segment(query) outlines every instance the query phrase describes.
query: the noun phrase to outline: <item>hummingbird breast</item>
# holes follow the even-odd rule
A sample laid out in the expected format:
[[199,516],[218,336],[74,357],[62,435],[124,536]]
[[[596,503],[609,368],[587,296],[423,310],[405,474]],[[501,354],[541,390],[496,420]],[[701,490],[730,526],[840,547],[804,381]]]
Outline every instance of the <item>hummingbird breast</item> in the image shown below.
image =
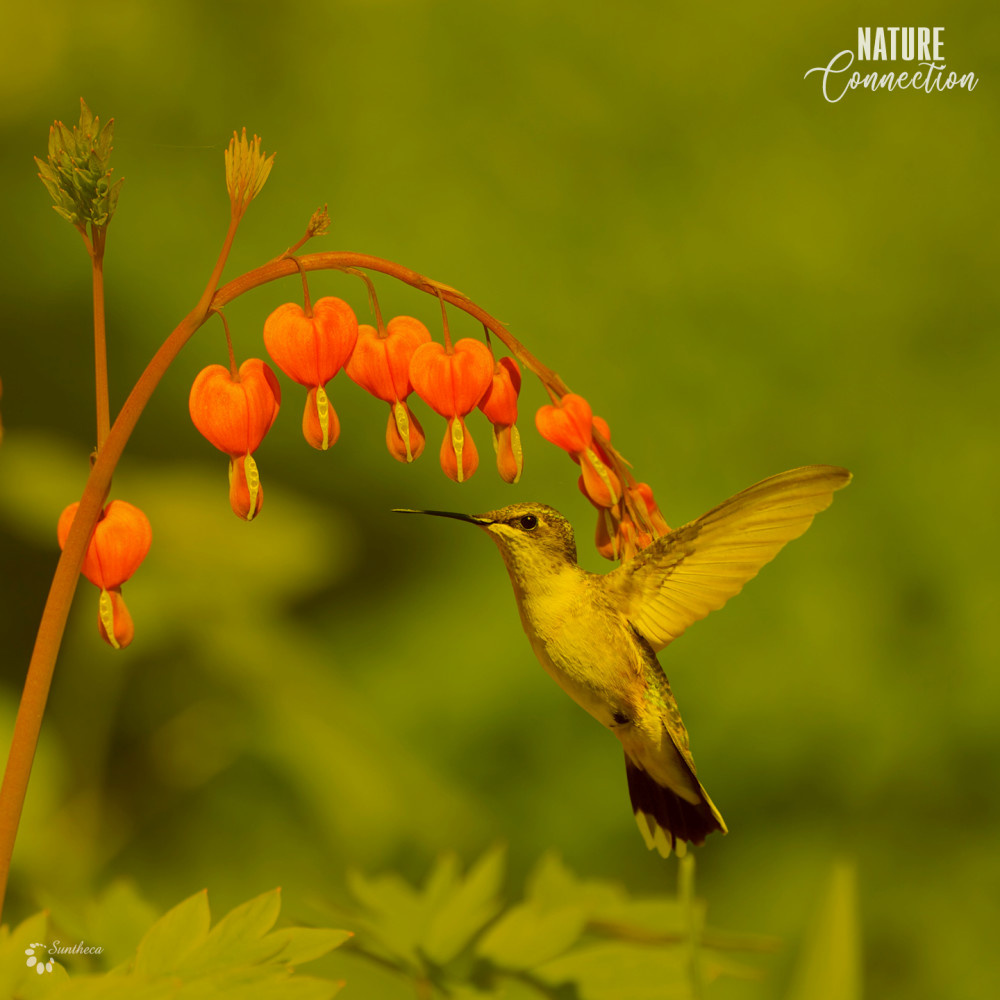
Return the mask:
[[514,584],[522,624],[537,657],[543,667],[572,699],[604,726],[613,728],[635,720],[642,710],[646,682],[639,652],[625,619],[608,606],[600,591],[577,565],[571,565],[526,589]]

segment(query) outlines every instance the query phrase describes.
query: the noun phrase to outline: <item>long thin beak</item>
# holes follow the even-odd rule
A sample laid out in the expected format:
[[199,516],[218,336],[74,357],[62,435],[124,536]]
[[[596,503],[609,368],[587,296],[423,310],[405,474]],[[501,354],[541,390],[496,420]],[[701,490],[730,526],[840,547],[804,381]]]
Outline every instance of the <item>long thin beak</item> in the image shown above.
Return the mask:
[[395,509],[391,512],[422,514],[452,518],[482,526],[491,523],[486,519],[461,513],[432,510]]

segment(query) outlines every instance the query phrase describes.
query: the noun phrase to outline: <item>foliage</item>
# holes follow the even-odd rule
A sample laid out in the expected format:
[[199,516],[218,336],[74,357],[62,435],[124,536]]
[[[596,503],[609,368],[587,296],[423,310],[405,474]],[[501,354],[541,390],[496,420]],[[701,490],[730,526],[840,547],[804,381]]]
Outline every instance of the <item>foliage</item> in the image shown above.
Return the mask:
[[[104,974],[69,975],[58,961],[50,973],[37,974],[23,962],[24,942],[46,940],[44,912],[28,919],[0,942],[0,996],[47,997],[57,1000],[133,1000],[208,1000],[213,997],[267,998],[278,996],[298,1000],[326,1000],[337,993],[342,983],[298,974],[296,966],[319,958],[348,940],[350,932],[324,928],[292,927],[273,929],[281,907],[280,892],[277,888],[236,907],[211,928],[207,890],[183,900],[151,925],[139,942],[134,955]],[[121,891],[107,896],[104,909],[116,913],[123,904]]]
[[744,960],[748,953],[774,949],[774,940],[750,935],[724,935],[704,927],[705,906],[691,891],[694,862],[690,856],[681,861],[681,889],[676,897],[634,898],[614,882],[576,877],[553,852],[544,855],[530,874],[521,901],[505,907],[499,895],[506,861],[503,849],[495,848],[483,855],[463,877],[454,854],[442,855],[419,889],[392,873],[370,879],[355,872],[348,878],[351,891],[365,911],[353,947],[423,986],[421,995],[475,997],[578,997],[582,1000],[641,1000],[646,997],[700,997],[706,984],[722,976],[756,979],[762,970]]

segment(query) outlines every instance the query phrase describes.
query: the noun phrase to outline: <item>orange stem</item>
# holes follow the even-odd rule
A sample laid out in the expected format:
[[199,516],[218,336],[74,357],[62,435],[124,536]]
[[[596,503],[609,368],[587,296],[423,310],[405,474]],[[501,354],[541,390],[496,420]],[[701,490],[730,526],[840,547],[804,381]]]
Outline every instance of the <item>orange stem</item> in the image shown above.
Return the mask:
[[233,218],[216,265],[198,304],[164,341],[137,382],[110,430],[94,461],[78,509],[56,568],[42,615],[17,714],[8,758],[0,791],[0,912],[5,895],[13,849],[57,656],[88,543],[109,490],[113,474],[127,442],[145,406],[163,375],[182,347],[207,318],[239,221]]
[[106,231],[103,227],[93,226],[93,240],[88,243],[92,264],[92,283],[95,371],[95,384],[97,423],[97,447],[99,451],[108,435],[110,427],[110,414],[106,338],[105,302],[103,266]]
[[[281,257],[217,287],[240,220],[234,213],[219,257],[199,302],[164,341],[136,383],[99,449],[57,566],[42,615],[16,719],[9,757],[0,791],[0,909],[5,894],[15,839],[57,656],[88,543],[110,487],[112,477],[127,442],[155,388],[182,347],[205,322],[209,315],[248,291],[299,271],[330,270],[352,271],[361,268],[382,273],[450,303],[477,319],[552,392],[562,395],[570,391],[557,374],[537,360],[499,321],[458,291],[393,262],[365,254],[341,252],[319,253],[295,258]],[[617,452],[607,444],[608,454],[618,460]]]

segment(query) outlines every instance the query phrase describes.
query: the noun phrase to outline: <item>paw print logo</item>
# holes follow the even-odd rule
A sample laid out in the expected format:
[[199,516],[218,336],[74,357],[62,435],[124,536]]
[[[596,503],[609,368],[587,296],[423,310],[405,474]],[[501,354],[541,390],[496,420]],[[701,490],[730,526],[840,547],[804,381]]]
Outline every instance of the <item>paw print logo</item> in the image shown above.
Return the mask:
[[47,972],[51,973],[55,964],[52,959],[48,957],[47,949],[43,943],[32,943],[25,950],[27,968],[33,968],[40,976]]

